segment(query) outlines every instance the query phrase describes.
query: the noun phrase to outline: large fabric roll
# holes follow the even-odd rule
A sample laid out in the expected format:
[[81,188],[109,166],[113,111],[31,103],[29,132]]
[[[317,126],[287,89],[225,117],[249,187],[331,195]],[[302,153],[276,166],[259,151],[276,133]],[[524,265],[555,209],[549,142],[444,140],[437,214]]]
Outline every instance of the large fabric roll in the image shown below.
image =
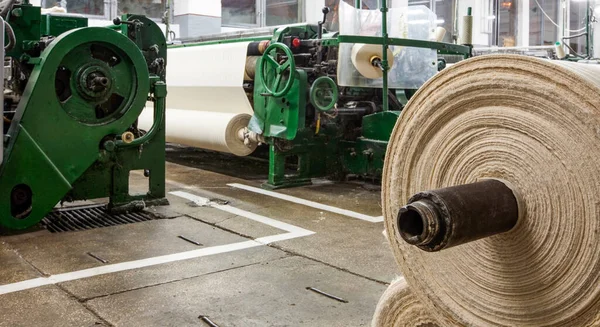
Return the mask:
[[440,327],[434,319],[426,312],[424,307],[412,293],[405,279],[401,277],[392,282],[382,296],[376,308],[372,323],[372,327]]
[[[600,66],[543,60],[525,56],[496,55],[478,57],[461,62],[441,72],[423,86],[410,101],[394,129],[386,158],[383,180],[383,205],[386,228],[397,261],[413,292],[442,326],[600,326]],[[485,178],[495,178],[508,182],[521,197],[519,222],[511,231],[435,253],[425,252],[404,242],[400,236],[395,223],[400,208],[416,192],[469,183]]]
[[[175,109],[168,109],[166,115],[166,138],[167,142],[176,143],[221,152],[234,154],[238,156],[246,156],[251,154],[257,147],[257,143],[251,143],[245,144],[241,134],[248,125],[251,115],[244,113],[230,113],[199,111]],[[138,126],[145,130],[149,130],[153,122],[153,110],[145,109],[138,119]]]
[[[240,130],[246,128],[253,112],[252,105],[243,87],[244,79],[253,80],[257,57],[247,57],[248,42],[237,42],[235,43],[215,44],[174,48],[168,50],[169,64],[167,71],[168,93],[166,116],[166,137],[169,142],[243,156],[251,154],[257,147],[256,143],[245,145],[243,139],[238,134]],[[139,121],[140,128],[149,129],[152,122],[152,103],[149,102]]]
[[243,88],[244,77],[246,73],[248,41],[231,43],[181,47],[169,49],[167,54],[169,59],[167,71],[167,79],[168,95],[167,104],[168,108],[184,109],[198,111],[206,111],[230,113],[253,113],[252,106]]

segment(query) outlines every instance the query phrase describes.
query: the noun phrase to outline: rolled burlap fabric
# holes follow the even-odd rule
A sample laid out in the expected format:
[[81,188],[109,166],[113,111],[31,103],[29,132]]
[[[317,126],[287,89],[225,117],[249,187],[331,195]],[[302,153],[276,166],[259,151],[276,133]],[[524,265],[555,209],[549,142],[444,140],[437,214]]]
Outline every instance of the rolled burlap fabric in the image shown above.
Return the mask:
[[405,279],[401,277],[393,281],[381,297],[375,311],[372,323],[372,327],[440,327],[432,317],[426,312],[424,307],[414,295],[411,291]]
[[[465,60],[441,72],[423,86],[410,101],[394,129],[386,157],[383,180],[383,206],[386,228],[395,257],[414,294],[442,326],[599,326],[600,305],[600,67],[596,65],[551,61],[516,55],[491,55]],[[519,220],[514,228],[508,232],[437,252],[426,252],[403,241],[398,232],[397,217],[400,208],[417,192],[476,182],[486,178],[501,179],[513,187],[520,199]]]

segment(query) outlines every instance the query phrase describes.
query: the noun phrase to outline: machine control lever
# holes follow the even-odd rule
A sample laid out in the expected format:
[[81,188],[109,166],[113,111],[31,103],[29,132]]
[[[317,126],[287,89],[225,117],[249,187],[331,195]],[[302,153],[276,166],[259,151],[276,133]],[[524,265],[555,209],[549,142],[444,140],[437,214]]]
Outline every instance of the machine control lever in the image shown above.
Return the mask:
[[322,21],[319,21],[318,24],[318,38],[319,40],[322,39],[323,30],[323,26],[326,22],[326,20],[327,16],[330,11],[331,10],[327,7],[323,7],[322,12],[323,13],[323,17]]

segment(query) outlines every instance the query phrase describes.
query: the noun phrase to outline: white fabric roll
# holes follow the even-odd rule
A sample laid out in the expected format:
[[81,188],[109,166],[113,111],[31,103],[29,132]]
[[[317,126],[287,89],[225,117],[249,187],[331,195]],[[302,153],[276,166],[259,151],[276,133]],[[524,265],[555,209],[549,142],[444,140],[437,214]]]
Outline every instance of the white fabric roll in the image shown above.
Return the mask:
[[431,39],[431,40],[437,42],[442,42],[446,33],[446,29],[440,26],[437,26],[432,34]]
[[252,106],[243,88],[244,75],[246,70],[246,62],[248,42],[233,43],[173,48],[168,50],[167,84],[168,90],[167,107],[179,109],[234,113],[244,113],[253,114]]
[[[238,156],[246,156],[252,153],[256,148],[258,144],[252,143],[247,147],[239,136],[239,131],[246,128],[251,117],[249,114],[241,113],[240,114],[232,113],[209,112],[175,109],[168,109],[166,117],[166,138],[167,142],[176,143],[194,147],[234,154]],[[149,130],[153,122],[153,110],[145,109],[139,118],[138,125],[140,129]]]
[[[380,67],[373,66],[371,63],[372,58],[376,57],[382,60],[383,52],[382,45],[364,44],[355,44],[352,49],[351,58],[353,64],[360,74],[367,78],[372,79],[382,78],[383,72]],[[394,55],[388,47],[388,62],[391,68],[393,65],[394,59]]]
[[[243,82],[246,74],[247,52],[248,42],[233,43],[172,48],[168,50],[167,86],[168,90],[166,118],[166,138],[168,142],[244,156],[251,154],[257,148],[256,143],[246,146],[238,135],[239,131],[246,128],[253,112],[252,106],[243,88]],[[139,127],[146,130],[150,129],[153,119],[152,103],[148,103],[148,107],[139,118]]]

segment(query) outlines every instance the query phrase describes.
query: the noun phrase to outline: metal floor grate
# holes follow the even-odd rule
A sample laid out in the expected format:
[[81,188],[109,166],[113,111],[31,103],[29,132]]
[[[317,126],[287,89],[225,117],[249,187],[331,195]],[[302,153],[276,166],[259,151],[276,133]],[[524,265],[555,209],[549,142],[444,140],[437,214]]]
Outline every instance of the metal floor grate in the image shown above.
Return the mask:
[[155,216],[146,212],[134,212],[122,214],[111,214],[107,212],[106,205],[90,205],[86,206],[56,209],[45,217],[41,222],[42,226],[53,233],[72,231],[78,231],[113,226],[129,224],[157,219]]

